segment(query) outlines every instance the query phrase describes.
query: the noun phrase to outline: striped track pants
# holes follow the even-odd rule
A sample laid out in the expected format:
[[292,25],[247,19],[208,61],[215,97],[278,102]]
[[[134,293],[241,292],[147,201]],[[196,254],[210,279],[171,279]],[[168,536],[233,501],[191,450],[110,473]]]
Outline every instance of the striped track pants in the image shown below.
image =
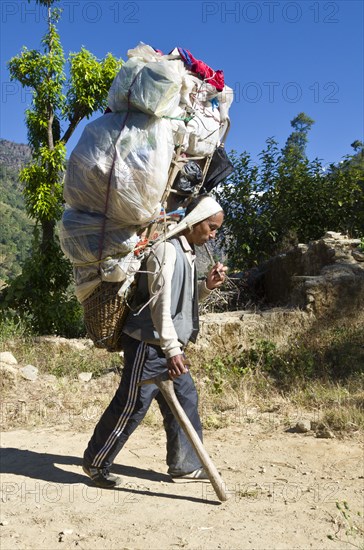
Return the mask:
[[[131,434],[141,422],[148,410],[154,397],[157,401],[162,414],[167,438],[167,457],[168,473],[175,475],[181,475],[199,468],[201,464],[188,440],[172,414],[163,396],[156,386],[152,384],[138,386],[139,381],[154,377],[166,370],[166,360],[160,348],[134,339],[123,334],[124,366],[120,384],[111,402],[97,424],[84,455],[85,462],[96,467],[110,467],[116,456],[122,448]],[[197,392],[191,376],[188,372],[174,380],[174,386],[177,397],[195,429],[202,440],[202,429],[198,411],[198,401]]]

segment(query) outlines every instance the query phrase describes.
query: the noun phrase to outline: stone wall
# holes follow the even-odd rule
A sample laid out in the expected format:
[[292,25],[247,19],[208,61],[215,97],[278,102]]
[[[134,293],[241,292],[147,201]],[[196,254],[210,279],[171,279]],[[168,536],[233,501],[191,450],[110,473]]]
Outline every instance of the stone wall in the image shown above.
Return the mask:
[[263,340],[268,340],[275,343],[278,347],[285,345],[304,331],[308,330],[315,321],[315,317],[307,312],[298,309],[280,308],[273,308],[263,311],[240,311],[221,313],[211,313],[201,316],[200,323],[200,333],[196,344],[191,348],[203,353],[205,360],[217,355],[223,356],[236,353],[243,349],[255,347],[256,343]]
[[203,353],[207,360],[215,355],[222,355],[253,347],[260,340],[269,340],[279,346],[286,345],[298,336],[324,320],[354,324],[364,323],[364,255],[358,248],[360,241],[348,238],[338,233],[328,232],[323,238],[305,245],[299,245],[288,252],[271,259],[255,271],[254,280],[255,286],[263,296],[267,309],[208,314],[201,317],[200,335],[194,349]]
[[322,239],[312,242],[307,245],[299,245],[286,253],[271,259],[260,267],[256,275],[256,282],[260,287],[268,304],[275,305],[286,305],[299,308],[313,313],[318,317],[326,316],[350,315],[354,316],[364,308],[364,255],[358,248],[360,241],[356,239],[350,239],[338,233],[328,232]]

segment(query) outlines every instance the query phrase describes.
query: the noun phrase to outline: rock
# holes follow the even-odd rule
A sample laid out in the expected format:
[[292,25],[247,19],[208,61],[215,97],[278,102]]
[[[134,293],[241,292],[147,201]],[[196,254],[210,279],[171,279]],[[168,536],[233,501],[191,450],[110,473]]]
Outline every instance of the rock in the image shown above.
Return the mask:
[[294,339],[299,334],[309,329],[313,322],[306,312],[297,309],[273,308],[274,309],[254,312],[231,311],[224,313],[207,313],[200,317],[200,337],[193,349],[207,361],[211,358],[224,354],[233,353],[233,350],[250,349],[253,342],[260,340],[270,340],[278,346],[285,344],[287,340]]
[[38,375],[38,369],[32,365],[29,364],[19,370],[20,373],[23,378],[30,381],[34,381],[37,379]]
[[352,257],[353,255],[354,259],[360,262],[364,262],[364,253],[358,250],[353,250],[352,253]]
[[40,336],[35,338],[35,341],[39,343],[44,343],[58,347],[65,346],[77,351],[81,351],[92,348],[93,344],[92,340],[88,339],[70,339],[62,337],[56,336]]
[[295,427],[296,431],[296,433],[306,433],[311,430],[311,424],[309,420],[303,420],[299,422],[298,421]]
[[319,438],[335,438],[335,436],[333,432],[326,426],[322,425],[319,425],[316,431],[316,437]]
[[327,231],[324,236],[323,238],[326,239],[331,239],[338,240],[343,237],[342,236],[341,233],[336,232],[332,231]]
[[14,385],[19,371],[12,366],[5,363],[1,363],[0,366],[0,378],[1,386],[3,387],[10,386]]
[[311,428],[310,422],[307,420],[303,420],[301,421],[296,423],[296,424],[294,427],[290,428],[287,430],[286,431],[290,433],[307,433]]
[[4,363],[8,365],[17,365],[18,363],[16,359],[11,352],[0,352],[0,363]]
[[353,251],[353,247],[357,245],[357,241],[335,232],[329,230],[322,239],[311,242],[305,247],[299,245],[284,253],[274,257],[259,266],[255,281],[259,286],[267,302],[271,305],[287,305],[304,308],[319,316],[329,313],[355,312],[364,305],[364,253],[357,248]]
[[82,372],[78,374],[78,379],[83,382],[88,382],[90,381],[92,377],[92,373],[90,372]]

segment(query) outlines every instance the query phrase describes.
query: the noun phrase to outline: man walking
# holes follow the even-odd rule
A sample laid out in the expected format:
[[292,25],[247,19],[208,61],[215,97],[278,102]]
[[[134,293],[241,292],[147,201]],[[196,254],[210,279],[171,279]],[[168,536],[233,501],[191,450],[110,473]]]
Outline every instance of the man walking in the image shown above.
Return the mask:
[[146,305],[135,312],[131,311],[126,321],[121,338],[124,352],[124,366],[120,384],[111,402],[98,422],[84,455],[83,469],[98,487],[113,488],[122,481],[109,470],[116,456],[144,417],[153,399],[157,400],[163,417],[167,438],[167,458],[168,472],[174,481],[200,480],[209,479],[186,436],[174,417],[158,387],[154,384],[138,385],[142,381],[152,378],[167,370],[174,383],[175,394],[202,441],[202,429],[198,411],[198,398],[195,386],[189,371],[184,349],[189,341],[195,342],[198,332],[198,302],[224,282],[226,268],[219,262],[211,268],[205,280],[197,284],[194,246],[201,246],[216,237],[216,232],[222,225],[224,216],[220,205],[211,197],[203,196],[195,199],[187,210],[179,232],[173,237],[152,247],[146,263],[146,270],[139,278],[136,296],[139,303]]

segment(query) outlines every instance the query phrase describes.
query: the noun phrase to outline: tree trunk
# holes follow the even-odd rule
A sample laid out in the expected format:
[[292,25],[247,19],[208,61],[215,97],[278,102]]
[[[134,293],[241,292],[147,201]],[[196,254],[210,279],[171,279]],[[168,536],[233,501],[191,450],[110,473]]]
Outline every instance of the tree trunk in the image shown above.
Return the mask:
[[63,141],[64,144],[66,144],[72,135],[74,131],[79,123],[84,117],[80,114],[77,111],[72,118],[70,122],[69,126],[60,141]]
[[42,226],[42,236],[41,249],[43,253],[46,253],[51,249],[54,242],[55,221],[53,220],[42,220],[41,224]]

